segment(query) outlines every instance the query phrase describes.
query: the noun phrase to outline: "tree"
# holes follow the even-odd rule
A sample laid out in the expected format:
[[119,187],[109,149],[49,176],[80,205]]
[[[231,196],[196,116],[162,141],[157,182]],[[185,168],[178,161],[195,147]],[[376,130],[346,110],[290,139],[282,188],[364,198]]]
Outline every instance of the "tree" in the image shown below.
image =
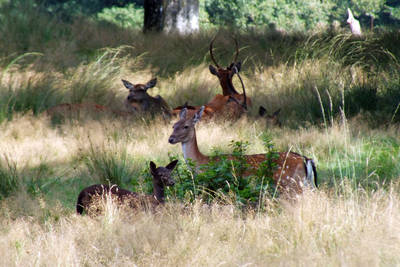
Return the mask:
[[199,30],[199,0],[165,0],[165,11],[164,26],[164,30],[168,32],[176,32],[180,34],[188,34]]
[[183,34],[191,33],[199,29],[199,4],[198,0],[144,0],[144,32],[153,31],[160,31],[164,30],[167,32],[176,32]]
[[157,32],[162,31],[163,27],[164,12],[163,9],[163,0],[145,0],[144,3],[144,26],[143,30],[144,32],[155,31]]
[[351,2],[351,6],[352,8],[358,16],[362,15],[366,15],[370,17],[370,23],[371,31],[374,25],[374,19],[379,16],[379,14],[385,6],[386,0],[352,0]]

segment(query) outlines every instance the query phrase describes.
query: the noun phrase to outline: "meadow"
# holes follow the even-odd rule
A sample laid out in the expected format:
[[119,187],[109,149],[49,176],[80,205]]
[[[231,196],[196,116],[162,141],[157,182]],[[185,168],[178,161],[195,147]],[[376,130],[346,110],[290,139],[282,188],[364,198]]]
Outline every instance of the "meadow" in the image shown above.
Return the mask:
[[[211,30],[188,36],[149,34],[83,18],[67,23],[30,9],[6,10],[2,8],[0,34],[0,235],[1,266],[254,266],[374,266],[399,265],[400,233],[400,69],[400,31],[385,31],[367,32],[363,38],[353,38],[346,29],[304,33],[285,33],[257,29],[241,32]],[[46,109],[61,103],[94,102],[115,109],[120,109],[127,93],[120,79],[142,84],[154,76],[158,78],[157,86],[148,92],[153,95],[161,94],[172,108],[187,102],[199,106],[221,91],[217,78],[209,73],[208,66],[211,62],[208,52],[209,41],[216,35],[215,53],[219,62],[228,65],[234,52],[233,34],[240,43],[241,76],[254,103],[247,115],[235,122],[229,120],[200,124],[196,127],[200,151],[209,155],[216,149],[222,152],[231,152],[231,140],[249,142],[247,153],[260,153],[265,151],[262,137],[267,134],[278,151],[294,151],[314,159],[318,170],[319,190],[306,192],[295,201],[289,201],[261,191],[257,208],[242,209],[233,193],[224,194],[207,203],[201,196],[191,197],[171,189],[164,209],[155,214],[147,212],[128,213],[112,203],[105,203],[105,214],[94,218],[76,215],[75,206],[78,193],[86,186],[102,182],[116,182],[126,189],[147,193],[151,191],[149,184],[149,161],[164,165],[176,156],[182,166],[173,174],[178,184],[181,180],[185,167],[180,145],[169,145],[168,140],[174,121],[166,121],[160,117],[143,116],[121,117],[111,114],[95,114],[87,112],[58,121],[46,115]],[[257,112],[261,104],[271,113],[281,107],[281,127],[271,127]],[[241,88],[239,80],[234,78],[235,88]]]

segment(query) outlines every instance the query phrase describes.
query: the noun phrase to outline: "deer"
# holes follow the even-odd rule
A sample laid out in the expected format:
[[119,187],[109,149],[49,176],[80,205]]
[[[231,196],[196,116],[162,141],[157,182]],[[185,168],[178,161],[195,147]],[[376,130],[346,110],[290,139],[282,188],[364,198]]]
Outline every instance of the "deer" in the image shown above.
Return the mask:
[[[294,152],[277,152],[277,157],[272,160],[277,166],[273,173],[273,179],[279,191],[286,195],[291,196],[301,194],[305,186],[313,188],[317,188],[317,174],[315,165],[313,160]],[[206,164],[210,161],[210,157],[201,153],[198,147],[195,128],[196,123],[198,123],[201,118],[205,107],[201,107],[201,109],[195,113],[193,117],[187,117],[187,108],[182,109],[179,120],[173,126],[173,131],[168,140],[170,144],[182,143],[183,156],[187,162],[190,158],[198,170],[200,165]],[[246,161],[252,168],[243,176],[248,176],[255,173],[260,164],[268,159],[266,154],[255,154],[251,155],[244,155]],[[226,155],[228,159],[232,160],[235,158],[231,155]]]
[[[158,206],[164,204],[165,200],[165,186],[173,186],[175,182],[171,175],[172,172],[177,164],[178,160],[174,160],[164,167],[157,167],[155,163],[151,161],[150,164],[150,172],[153,177],[153,195],[143,195],[121,188],[116,185],[97,184],[86,187],[79,193],[76,206],[76,212],[79,214],[90,213],[91,207],[95,207],[99,199],[104,199],[106,195],[109,195],[116,200],[118,205],[126,204],[134,210],[144,209],[149,208],[153,210]],[[95,208],[96,213],[99,212]]]
[[149,113],[147,114],[161,113],[164,118],[171,118],[171,111],[168,105],[164,99],[159,95],[155,97],[150,96],[147,91],[149,89],[155,87],[157,82],[157,78],[153,78],[145,84],[133,84],[126,80],[122,79],[123,85],[130,91],[125,101],[125,106],[128,111],[134,114],[140,114]]
[[62,119],[66,117],[77,118],[81,115],[85,114],[96,115],[111,115],[119,117],[121,116],[124,117],[131,116],[131,114],[127,112],[120,110],[115,110],[105,106],[96,103],[90,102],[84,102],[80,103],[64,103],[58,104],[47,109],[46,112],[47,116],[53,119],[53,118]]
[[[218,94],[208,103],[204,105],[204,116],[203,120],[208,120],[214,117],[234,118],[238,118],[247,111],[248,107],[251,106],[251,100],[246,95],[245,87],[243,81],[240,76],[239,72],[241,68],[241,62],[237,61],[239,54],[239,49],[237,40],[235,38],[236,52],[235,57],[232,63],[226,68],[222,68],[215,59],[213,52],[213,44],[216,38],[216,35],[212,40],[209,47],[210,56],[216,67],[209,65],[209,69],[212,74],[218,77],[222,90],[222,95]],[[185,106],[188,110],[187,113],[190,117],[196,112],[200,110],[201,106],[189,106],[185,105],[174,108],[172,112],[173,114],[178,115]],[[243,90],[243,94],[238,93],[232,83],[232,79],[235,74],[239,77]]]
[[262,106],[260,106],[259,109],[259,116],[263,118],[265,117],[266,125],[266,126],[271,127],[278,126],[276,127],[281,127],[282,125],[278,117],[281,110],[280,108],[274,112],[270,115],[268,114],[266,109]]
[[349,24],[351,31],[354,36],[362,36],[362,34],[360,24],[358,20],[354,18],[354,17],[350,8],[347,9],[348,15],[347,23]]

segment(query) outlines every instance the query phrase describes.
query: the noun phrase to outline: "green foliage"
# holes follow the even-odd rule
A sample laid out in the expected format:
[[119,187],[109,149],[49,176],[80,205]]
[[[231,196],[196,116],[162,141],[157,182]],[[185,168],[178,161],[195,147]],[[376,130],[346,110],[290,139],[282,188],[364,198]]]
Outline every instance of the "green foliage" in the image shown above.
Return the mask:
[[65,19],[69,19],[73,16],[78,15],[88,15],[95,14],[101,11],[105,8],[114,7],[123,7],[130,4],[136,4],[143,5],[143,0],[80,0],[34,0],[38,5],[50,13],[55,13],[61,15]]
[[[307,1],[281,0],[270,1],[260,0],[203,0],[200,6],[204,5],[205,11],[207,12],[209,21],[216,25],[220,25],[242,29],[255,26],[268,26],[272,28],[291,32],[296,31],[313,30],[317,27],[330,25],[334,21],[339,21],[344,22],[347,15],[347,8],[349,7],[354,11],[356,16],[370,16],[374,18],[378,18],[384,15],[385,10],[389,10],[391,14],[395,19],[397,12],[396,7],[385,5],[389,1],[385,0],[375,0],[371,1],[367,0],[326,0],[322,1],[318,0]],[[381,23],[385,23],[382,19]]]
[[274,1],[252,0],[248,1],[242,0],[229,1],[209,0],[205,0],[205,8],[209,16],[210,21],[215,24],[220,25],[229,26],[237,28],[243,28],[251,26],[268,26],[275,29],[282,29],[290,31],[311,30],[319,24],[328,24],[331,10],[334,6],[333,2],[327,1],[322,2],[317,0],[309,1],[300,1],[280,0]]
[[17,168],[16,163],[10,161],[9,157],[5,157],[5,162],[0,162],[0,200],[9,196],[19,188],[20,184],[20,180],[18,172],[17,173]]
[[[264,134],[263,139],[266,150],[267,160],[260,164],[259,168],[255,170],[247,163],[245,153],[248,146],[248,142],[234,141],[231,142],[232,152],[231,156],[224,155],[217,151],[215,151],[208,164],[201,165],[197,171],[195,165],[189,160],[186,164],[181,162],[178,166],[178,171],[179,177],[175,186],[171,189],[172,193],[179,199],[183,199],[190,200],[196,197],[200,197],[209,202],[218,199],[233,201],[239,204],[254,203],[258,203],[269,192],[274,192],[274,184],[272,178],[272,174],[277,164],[273,162],[277,155],[274,150],[272,142],[268,136]],[[249,175],[249,172],[255,174]]]
[[400,20],[400,6],[396,6],[396,7],[386,5],[385,8],[385,12],[389,13],[391,18],[395,20]]
[[36,7],[31,0],[15,0],[0,6],[0,33],[1,39],[5,41],[0,44],[0,56],[9,56],[13,53],[20,54],[33,51],[38,52],[42,51],[61,36],[69,35],[64,25],[56,18],[42,12]]
[[373,18],[377,17],[384,7],[384,6],[387,1],[385,0],[351,0],[351,7],[354,11],[356,16],[359,16],[364,14]]
[[134,4],[130,4],[124,7],[118,7],[104,8],[101,12],[97,13],[97,18],[117,25],[124,28],[142,28],[144,19],[144,12],[143,8],[137,8]]

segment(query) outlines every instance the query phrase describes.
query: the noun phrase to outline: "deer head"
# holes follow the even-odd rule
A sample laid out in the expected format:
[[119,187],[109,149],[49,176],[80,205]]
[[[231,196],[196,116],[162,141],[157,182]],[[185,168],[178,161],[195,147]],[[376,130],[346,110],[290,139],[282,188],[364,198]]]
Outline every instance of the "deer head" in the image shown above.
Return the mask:
[[216,67],[212,66],[214,65],[209,65],[209,69],[211,73],[212,74],[218,77],[220,83],[223,90],[223,95],[226,96],[232,95],[239,94],[234,87],[232,83],[232,79],[234,75],[234,74],[239,73],[239,72],[241,68],[241,62],[237,60],[239,53],[238,43],[236,39],[234,39],[236,47],[236,52],[235,57],[232,63],[226,68],[222,68],[217,62],[214,57],[213,52],[213,44],[215,40],[216,37],[214,37],[210,44],[209,50],[210,52],[210,56]]
[[281,123],[278,116],[281,110],[281,109],[276,110],[272,115],[270,115],[268,114],[266,109],[262,106],[260,106],[259,109],[259,116],[264,117],[265,117],[267,126],[276,126],[281,127]]
[[153,182],[155,185],[162,186],[172,186],[176,183],[175,182],[171,176],[171,173],[177,164],[178,160],[171,161],[167,166],[163,167],[156,167],[155,163],[151,161],[150,164],[150,171],[153,177]]
[[129,94],[126,99],[125,106],[129,112],[141,112],[150,110],[152,107],[154,102],[154,98],[147,93],[147,90],[155,86],[157,82],[156,78],[149,80],[146,84],[132,84],[131,82],[122,79],[124,86],[129,90]]
[[[236,49],[236,53],[233,62],[225,69],[220,66],[215,59],[213,53],[213,43],[216,37],[210,42],[210,56],[216,67],[209,65],[209,69],[212,74],[218,77],[221,86],[223,90],[223,96],[233,96],[236,100],[240,100],[241,104],[240,105],[247,111],[247,105],[251,101],[247,99],[244,85],[243,81],[240,76],[239,72],[241,68],[241,62],[237,60],[239,53],[239,48],[238,43],[236,38],[234,38]],[[232,79],[236,73],[240,80],[243,90],[243,99],[233,86]]]
[[194,139],[195,139],[195,124],[200,120],[204,110],[204,106],[202,106],[194,115],[193,117],[189,118],[187,118],[187,111],[188,111],[186,107],[182,109],[179,115],[179,121],[174,124],[173,128],[173,132],[169,138],[168,140],[170,144],[175,144],[180,142],[182,143],[186,143]]
[[145,101],[151,97],[147,92],[148,89],[153,87],[155,86],[157,82],[157,78],[154,78],[149,81],[145,84],[132,84],[131,82],[122,79],[122,81],[125,87],[129,90],[129,94],[127,98],[128,103],[129,102],[138,102]]

